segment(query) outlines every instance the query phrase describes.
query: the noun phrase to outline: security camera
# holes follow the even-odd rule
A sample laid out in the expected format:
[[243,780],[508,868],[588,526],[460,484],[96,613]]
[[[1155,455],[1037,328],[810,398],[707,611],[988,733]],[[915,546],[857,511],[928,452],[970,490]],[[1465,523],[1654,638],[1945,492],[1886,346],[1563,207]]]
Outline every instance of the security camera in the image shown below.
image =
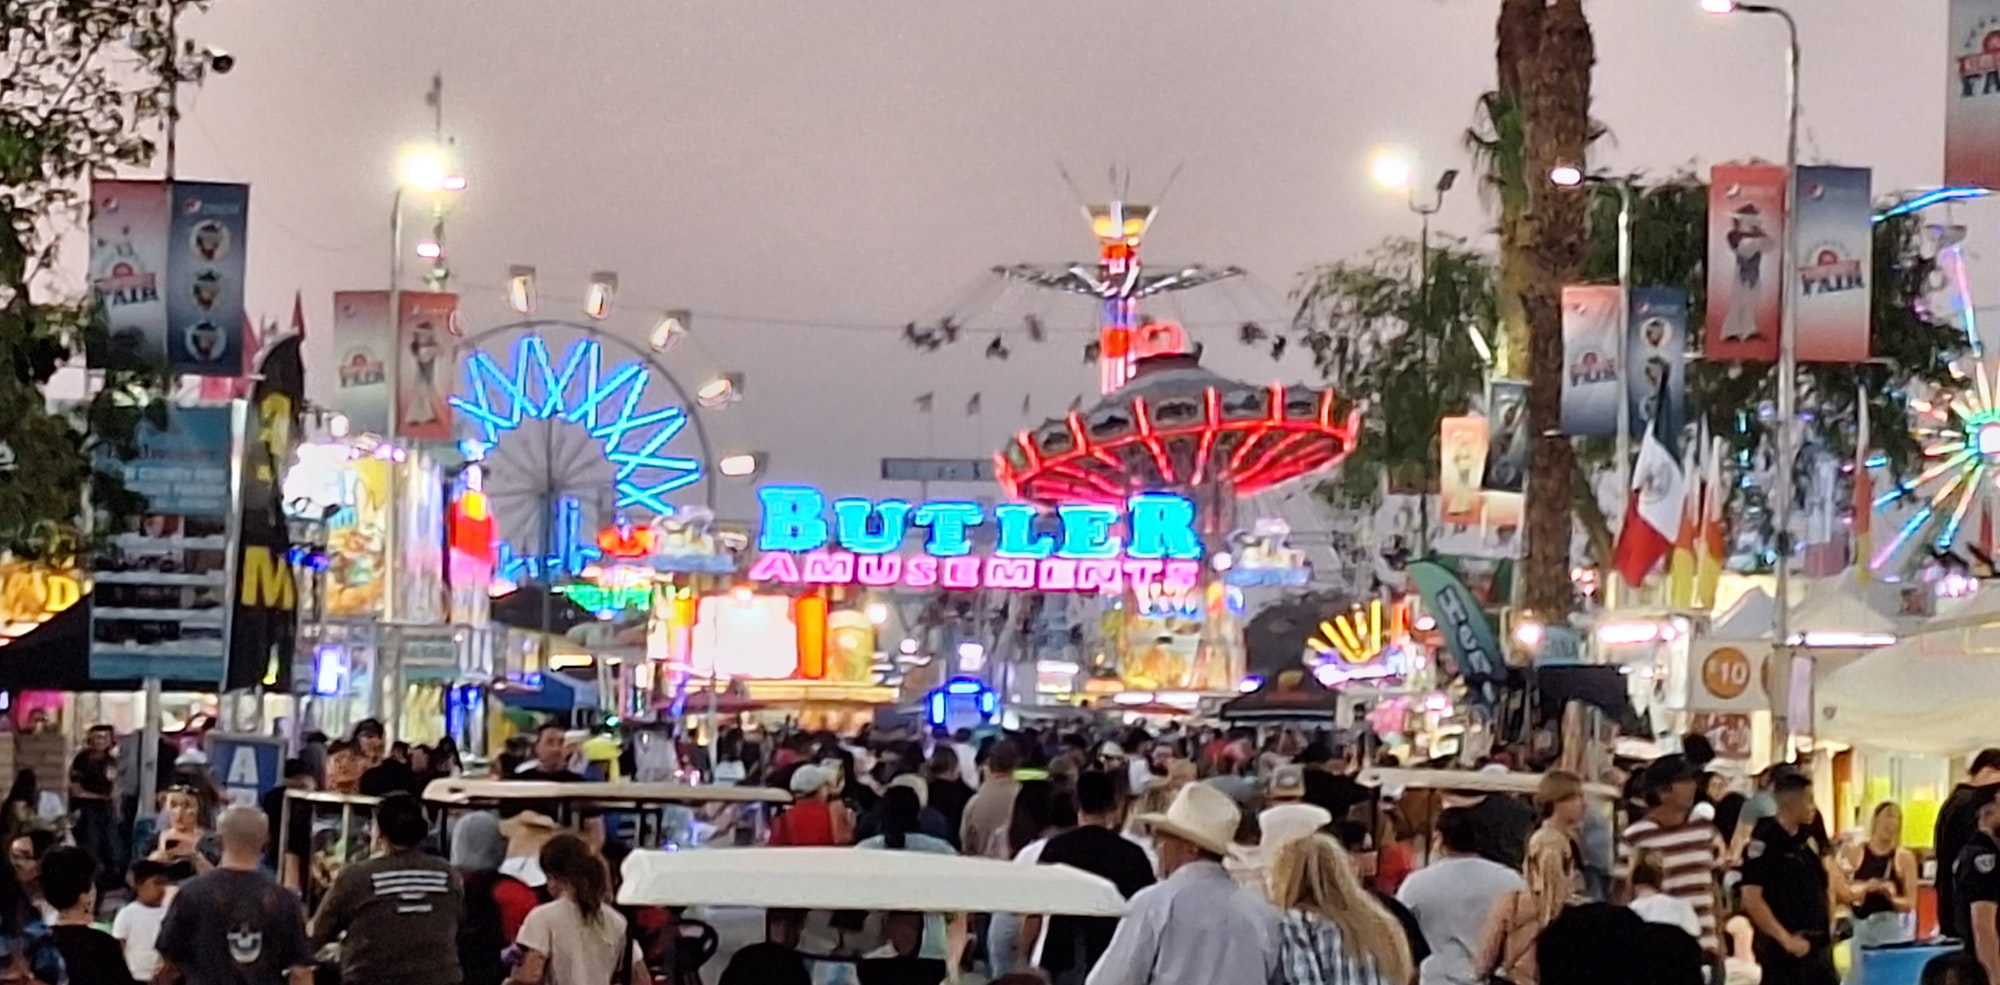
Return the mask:
[[211,71],[218,75],[230,73],[235,64],[235,57],[223,49],[210,47],[204,51],[208,66]]

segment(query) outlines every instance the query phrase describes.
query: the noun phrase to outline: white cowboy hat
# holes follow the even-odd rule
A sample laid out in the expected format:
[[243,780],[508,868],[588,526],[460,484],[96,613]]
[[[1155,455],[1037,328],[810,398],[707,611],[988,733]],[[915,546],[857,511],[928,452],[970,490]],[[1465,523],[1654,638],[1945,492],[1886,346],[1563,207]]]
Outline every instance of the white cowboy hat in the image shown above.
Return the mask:
[[1259,814],[1260,850],[1273,857],[1278,850],[1291,843],[1311,836],[1333,821],[1332,814],[1323,807],[1300,803],[1286,803],[1267,808]]
[[1209,785],[1197,783],[1182,787],[1164,814],[1141,814],[1135,819],[1139,824],[1156,832],[1181,839],[1215,855],[1227,857],[1235,852],[1234,839],[1241,817],[1240,811],[1227,795]]

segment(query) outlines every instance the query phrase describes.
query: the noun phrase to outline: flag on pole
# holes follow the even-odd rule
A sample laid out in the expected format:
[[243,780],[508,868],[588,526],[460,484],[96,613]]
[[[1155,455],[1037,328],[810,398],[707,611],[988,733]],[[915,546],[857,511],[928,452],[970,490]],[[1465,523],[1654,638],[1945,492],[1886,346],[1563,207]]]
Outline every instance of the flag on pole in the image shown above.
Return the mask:
[[920,413],[932,413],[934,402],[934,392],[927,392],[917,396],[914,401],[917,409]]
[[1682,463],[1683,489],[1680,518],[1669,563],[1668,604],[1677,609],[1691,606],[1697,579],[1696,532],[1701,518],[1701,501],[1706,492],[1706,485],[1701,479],[1700,460],[1704,441],[1698,439],[1686,449]]
[[1727,554],[1725,518],[1731,491],[1724,485],[1722,464],[1728,453],[1728,442],[1720,437],[1709,437],[1709,455],[1703,477],[1704,490],[1700,525],[1697,536],[1698,563],[1694,596],[1696,605],[1702,608],[1712,608],[1716,603],[1720,577]]
[[970,416],[979,415],[982,411],[982,393],[974,393],[967,401],[965,409],[965,415]]
[[[1614,550],[1613,562],[1628,586],[1639,586],[1656,566],[1669,555],[1678,539],[1684,505],[1684,478],[1673,435],[1662,428],[1663,415],[1656,415],[1650,421],[1635,464],[1625,517]],[[1668,394],[1662,385],[1660,399],[1663,407]]]
[[1854,549],[1854,568],[1857,584],[1866,585],[1871,582],[1873,489],[1872,476],[1869,467],[1870,410],[1865,389],[1857,392],[1857,427],[1856,450],[1852,480],[1853,494],[1853,516],[1851,526]]

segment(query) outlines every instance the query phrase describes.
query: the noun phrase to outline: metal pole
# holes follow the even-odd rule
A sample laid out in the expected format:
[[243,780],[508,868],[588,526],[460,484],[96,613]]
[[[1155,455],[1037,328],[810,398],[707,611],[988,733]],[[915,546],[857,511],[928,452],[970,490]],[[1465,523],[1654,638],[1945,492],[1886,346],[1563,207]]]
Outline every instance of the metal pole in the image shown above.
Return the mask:
[[[1422,321],[1423,343],[1426,356],[1432,358],[1433,328],[1431,314],[1431,292],[1429,231],[1431,214],[1438,210],[1434,207],[1427,209],[1412,201],[1412,208],[1420,214],[1419,289],[1419,316]],[[1417,540],[1417,560],[1429,556],[1429,501],[1430,469],[1427,455],[1418,494],[1419,504],[1419,526]],[[1430,389],[1429,379],[1427,375],[1426,390]],[[1441,206],[1442,191],[1438,199]]]
[[161,740],[160,707],[163,689],[162,679],[156,675],[144,679],[144,703],[139,754],[137,758],[139,773],[139,800],[134,812],[134,819],[154,816],[158,787],[159,745]]
[[[1632,179],[1628,176],[1617,181],[1620,198],[1617,232],[1619,303],[1618,321],[1620,345],[1625,345],[1630,336],[1632,237],[1631,217],[1633,197]],[[1630,400],[1627,360],[1622,353],[1615,362],[1618,393],[1615,453],[1617,489],[1626,494],[1631,487]],[[1615,610],[1625,592],[1622,576],[1613,565],[1606,581],[1606,611]]]
[[169,6],[166,33],[166,74],[168,78],[165,129],[163,143],[163,177],[170,182],[176,177],[177,150],[177,126],[179,117],[178,98],[178,88],[182,81],[178,48],[180,43],[177,33],[176,12]]
[[[375,679],[366,700],[371,714],[380,710],[385,685],[395,689],[401,672],[401,638],[390,630],[401,615],[399,603],[401,550],[397,512],[399,504],[400,470],[392,457],[388,464],[386,519],[383,611],[377,635]],[[393,194],[390,222],[391,242],[388,301],[389,343],[385,368],[387,388],[387,438],[392,446],[399,442],[399,405],[401,382],[401,363],[399,347],[400,313],[403,273],[404,186],[399,182]],[[400,736],[400,712],[396,721],[385,723],[392,739]]]

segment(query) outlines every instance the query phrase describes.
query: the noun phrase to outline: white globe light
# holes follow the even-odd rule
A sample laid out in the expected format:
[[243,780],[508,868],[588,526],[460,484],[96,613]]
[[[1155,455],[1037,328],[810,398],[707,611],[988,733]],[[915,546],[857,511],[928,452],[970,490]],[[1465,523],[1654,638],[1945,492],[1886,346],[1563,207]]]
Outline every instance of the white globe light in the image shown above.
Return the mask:
[[1414,182],[1415,166],[1413,155],[1400,148],[1380,148],[1375,151],[1372,157],[1370,167],[1371,176],[1375,183],[1383,188],[1395,190],[1408,190]]

